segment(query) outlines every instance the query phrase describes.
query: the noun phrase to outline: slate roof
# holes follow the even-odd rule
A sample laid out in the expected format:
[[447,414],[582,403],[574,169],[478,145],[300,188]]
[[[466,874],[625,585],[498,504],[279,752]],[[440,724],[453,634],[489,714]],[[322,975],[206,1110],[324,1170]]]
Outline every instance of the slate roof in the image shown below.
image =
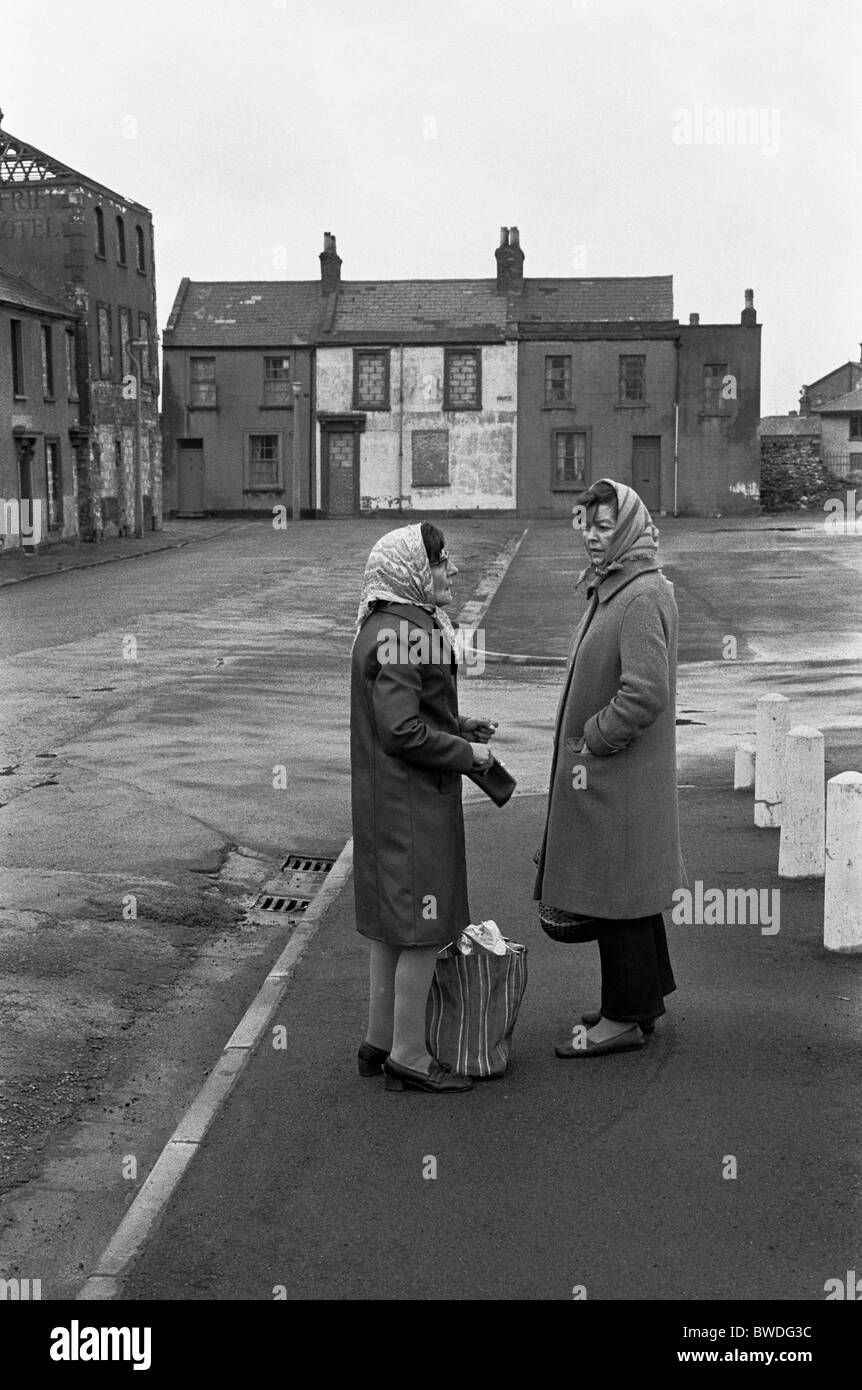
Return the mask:
[[839,397],[812,408],[819,414],[830,413],[837,413],[862,412],[862,384],[853,390]]
[[336,295],[323,295],[319,281],[182,282],[165,333],[165,347],[252,347],[347,343],[476,341],[501,342],[514,336],[520,322],[533,334],[542,324],[672,322],[672,276],[569,280],[527,280],[520,296],[497,293],[496,279],[456,280],[342,281]]
[[300,345],[314,339],[320,329],[327,302],[318,282],[194,282],[183,279],[165,331],[164,342],[165,347],[251,347]]
[[761,437],[791,436],[819,436],[819,423],[816,416],[798,416],[780,415],[761,418],[759,427]]
[[75,318],[74,312],[26,281],[0,268],[0,303],[54,317]]

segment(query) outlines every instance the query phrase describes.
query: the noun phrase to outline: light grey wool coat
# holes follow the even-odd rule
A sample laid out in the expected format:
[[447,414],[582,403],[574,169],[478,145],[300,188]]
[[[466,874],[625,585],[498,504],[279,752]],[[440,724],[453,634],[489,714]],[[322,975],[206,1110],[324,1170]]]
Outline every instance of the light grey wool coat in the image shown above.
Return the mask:
[[688,885],[679,846],[675,725],[678,612],[672,586],[654,562],[626,564],[609,574],[595,592],[578,628],[558,710],[546,824],[533,897],[566,911],[610,919],[631,919],[652,915],[671,905],[674,889]]

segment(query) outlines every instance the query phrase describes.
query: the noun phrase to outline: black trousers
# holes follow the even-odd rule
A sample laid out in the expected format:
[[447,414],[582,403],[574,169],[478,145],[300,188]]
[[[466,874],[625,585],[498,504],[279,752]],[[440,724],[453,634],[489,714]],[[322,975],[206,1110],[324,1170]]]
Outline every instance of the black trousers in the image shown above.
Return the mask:
[[618,1021],[646,1022],[665,1014],[664,997],[676,989],[667,943],[663,917],[661,913],[638,919],[606,920],[599,926],[597,935],[602,972],[601,1014]]

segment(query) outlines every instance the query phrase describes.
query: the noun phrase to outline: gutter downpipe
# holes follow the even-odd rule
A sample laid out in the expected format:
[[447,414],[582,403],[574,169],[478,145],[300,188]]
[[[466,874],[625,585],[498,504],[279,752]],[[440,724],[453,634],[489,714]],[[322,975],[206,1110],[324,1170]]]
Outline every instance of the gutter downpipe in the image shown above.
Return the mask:
[[678,516],[678,482],[679,460],[679,389],[681,340],[678,336],[675,340],[676,357],[674,413],[674,473],[673,496],[673,517]]

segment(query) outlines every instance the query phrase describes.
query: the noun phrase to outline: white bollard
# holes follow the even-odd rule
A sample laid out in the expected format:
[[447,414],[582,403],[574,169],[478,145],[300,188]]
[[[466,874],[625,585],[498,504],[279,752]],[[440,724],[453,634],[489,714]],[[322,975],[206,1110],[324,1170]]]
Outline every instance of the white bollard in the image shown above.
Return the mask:
[[825,813],[824,796],[825,744],[822,732],[810,726],[799,725],[790,729],[786,739],[778,875],[785,878],[819,877],[824,875],[825,859]]
[[835,951],[862,951],[862,774],[856,771],[848,771],[831,778],[827,784],[826,811],[826,855],[824,913],[824,947]]
[[757,726],[755,781],[754,824],[760,828],[780,827],[785,740],[790,726],[790,701],[780,693],[761,696],[757,703]]
[[756,751],[754,743],[741,741],[736,744],[734,768],[734,790],[748,790],[753,788],[755,783],[755,773]]

